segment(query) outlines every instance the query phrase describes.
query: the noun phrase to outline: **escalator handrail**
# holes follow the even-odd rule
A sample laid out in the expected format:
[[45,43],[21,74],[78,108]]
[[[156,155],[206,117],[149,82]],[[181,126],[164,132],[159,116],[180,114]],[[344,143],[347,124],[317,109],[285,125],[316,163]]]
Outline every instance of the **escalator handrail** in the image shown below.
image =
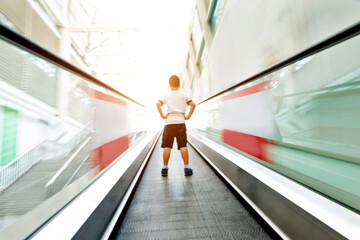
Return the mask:
[[199,105],[204,103],[216,97],[234,89],[269,74],[283,68],[300,60],[321,51],[331,47],[346,40],[356,36],[356,35],[360,34],[360,21],[350,27],[332,36],[327,39],[320,42],[292,56],[254,75],[242,81],[205,99],[196,104]]
[[0,38],[7,42],[35,55],[52,63],[55,65],[60,67],[81,77],[104,88],[114,93],[119,95],[124,98],[143,107],[145,106],[122,93],[110,86],[101,81],[97,78],[86,72],[78,68],[72,64],[49,51],[39,45],[31,40],[20,34],[12,30],[0,23]]

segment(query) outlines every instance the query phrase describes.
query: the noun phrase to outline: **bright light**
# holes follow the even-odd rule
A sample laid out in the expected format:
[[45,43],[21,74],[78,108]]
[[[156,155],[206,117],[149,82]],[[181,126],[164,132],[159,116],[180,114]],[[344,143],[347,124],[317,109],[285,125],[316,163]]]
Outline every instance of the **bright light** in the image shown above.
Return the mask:
[[[111,0],[88,0],[97,10],[96,16],[94,20],[96,24],[118,27],[125,32],[115,33],[104,33],[98,38],[106,38],[105,35],[113,37],[107,40],[105,50],[99,51],[99,55],[92,58],[94,62],[93,70],[98,73],[99,78],[128,96],[146,105],[150,106],[155,105],[156,101],[162,94],[168,90],[168,80],[169,76],[180,73],[180,61],[185,57],[187,50],[187,33],[190,20],[194,10],[195,4],[195,0],[133,0],[129,1]],[[95,39],[92,41],[101,42]]]

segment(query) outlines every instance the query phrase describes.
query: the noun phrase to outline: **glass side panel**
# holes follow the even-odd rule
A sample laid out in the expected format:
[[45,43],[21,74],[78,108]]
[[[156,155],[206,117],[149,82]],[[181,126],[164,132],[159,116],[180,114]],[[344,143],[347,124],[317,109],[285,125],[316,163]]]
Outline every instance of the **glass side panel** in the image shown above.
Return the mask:
[[194,114],[194,121],[191,130],[193,134],[199,134],[211,139],[317,191],[353,209],[360,210],[360,62],[360,36],[356,36],[332,47],[298,61],[284,68],[225,93],[198,106]]
[[44,206],[49,206],[48,202],[54,195],[60,201],[41,212],[42,218],[32,218],[30,226],[41,226],[44,222],[37,222],[51,217],[97,178],[101,174],[106,171],[113,162],[121,161],[121,157],[142,139],[148,135],[153,116],[149,110],[110,91],[32,54],[0,40],[0,139],[1,156],[0,175],[0,234],[12,225],[23,221],[23,217]]

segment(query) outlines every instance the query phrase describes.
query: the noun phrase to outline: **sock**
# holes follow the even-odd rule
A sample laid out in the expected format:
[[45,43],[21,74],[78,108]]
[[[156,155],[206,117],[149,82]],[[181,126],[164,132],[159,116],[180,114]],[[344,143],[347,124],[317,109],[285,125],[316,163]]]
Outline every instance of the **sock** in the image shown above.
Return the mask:
[[163,168],[168,169],[168,165],[163,165]]
[[189,165],[184,165],[184,168],[189,168]]

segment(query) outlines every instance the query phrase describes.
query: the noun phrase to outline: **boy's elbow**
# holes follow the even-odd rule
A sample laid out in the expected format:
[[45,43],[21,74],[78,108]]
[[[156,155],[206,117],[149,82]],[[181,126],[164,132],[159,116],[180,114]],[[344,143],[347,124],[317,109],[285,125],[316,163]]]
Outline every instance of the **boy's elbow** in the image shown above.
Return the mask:
[[164,104],[160,101],[159,101],[155,104],[159,107],[160,107]]

